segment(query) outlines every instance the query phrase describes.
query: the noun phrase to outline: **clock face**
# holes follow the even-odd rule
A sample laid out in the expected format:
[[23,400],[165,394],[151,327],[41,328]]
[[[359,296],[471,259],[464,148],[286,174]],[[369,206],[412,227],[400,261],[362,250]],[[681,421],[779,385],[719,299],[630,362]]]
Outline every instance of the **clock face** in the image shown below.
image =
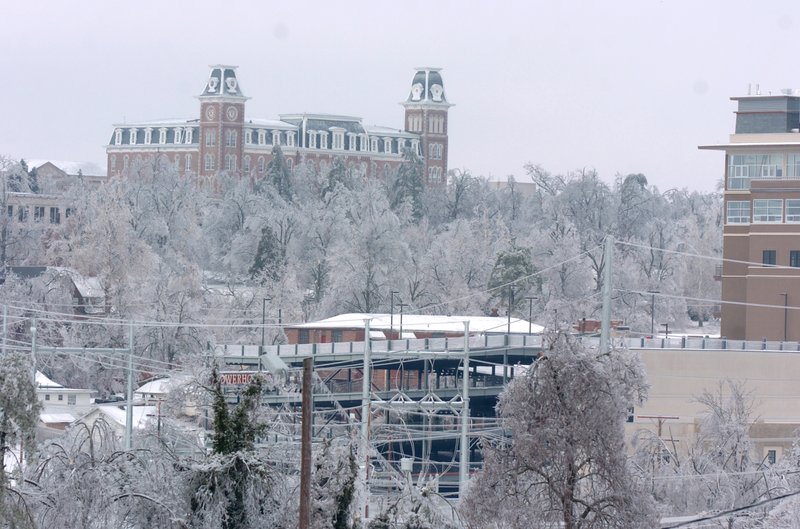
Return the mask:
[[215,109],[213,106],[209,106],[206,110],[206,115],[207,119],[212,120],[214,119],[215,115]]
[[238,110],[235,107],[231,106],[227,108],[226,112],[228,120],[233,121],[237,118],[238,114]]

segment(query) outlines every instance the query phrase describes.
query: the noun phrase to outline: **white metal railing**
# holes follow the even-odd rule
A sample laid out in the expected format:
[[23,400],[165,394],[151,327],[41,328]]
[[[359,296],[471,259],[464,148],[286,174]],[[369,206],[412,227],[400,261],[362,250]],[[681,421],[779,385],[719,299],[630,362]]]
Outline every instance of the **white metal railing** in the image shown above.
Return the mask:
[[[611,341],[615,344],[635,349],[690,349],[733,350],[795,352],[800,352],[800,342],[789,342],[761,340],[755,341],[732,340],[724,338],[715,338],[688,336],[679,336],[657,337],[616,337]],[[372,353],[399,354],[425,351],[444,352],[450,351],[457,352],[464,351],[464,337],[390,340],[376,340],[371,342]],[[364,342],[335,342],[311,344],[293,344],[271,345],[263,347],[263,353],[276,355],[286,358],[349,353],[360,354],[364,353]],[[542,335],[512,335],[474,335],[469,338],[470,349],[476,352],[509,348],[526,348],[541,349],[543,339]],[[218,354],[230,357],[258,357],[260,347],[251,345],[227,345],[217,347]],[[593,344],[600,341],[595,337],[583,337],[582,339]]]

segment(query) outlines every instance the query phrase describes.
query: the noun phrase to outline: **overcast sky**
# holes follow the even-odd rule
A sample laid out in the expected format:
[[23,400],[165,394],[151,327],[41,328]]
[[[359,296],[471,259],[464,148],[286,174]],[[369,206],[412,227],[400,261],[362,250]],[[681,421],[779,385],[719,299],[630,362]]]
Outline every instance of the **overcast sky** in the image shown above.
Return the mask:
[[281,113],[320,112],[361,116],[366,124],[403,127],[402,107],[416,66],[440,66],[450,103],[450,168],[463,168],[484,176],[525,178],[524,164],[534,162],[555,173],[594,166],[605,181],[613,182],[616,174],[642,173],[663,191],[673,187],[712,191],[724,172],[721,153],[697,151],[697,144],[724,142],[734,125],[732,95],[745,95],[749,83],[759,83],[762,93],[800,86],[800,2],[725,0],[703,1],[645,0],[489,2],[461,1],[332,2],[104,1],[61,2],[9,0],[0,9],[4,29],[0,34],[0,93],[4,110],[0,123],[0,154],[18,158],[103,162],[113,123],[177,117],[199,117],[198,100],[212,63],[238,64],[238,79],[246,96],[248,118],[272,118]]

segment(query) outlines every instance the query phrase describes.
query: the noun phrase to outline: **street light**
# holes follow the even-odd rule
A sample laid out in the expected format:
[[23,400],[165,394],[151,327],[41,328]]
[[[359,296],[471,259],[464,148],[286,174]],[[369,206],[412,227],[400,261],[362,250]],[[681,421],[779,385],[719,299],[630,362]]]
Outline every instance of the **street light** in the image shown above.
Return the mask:
[[784,292],[779,294],[784,297],[784,326],[783,341],[786,342],[787,340],[788,316],[788,292]]
[[532,308],[533,300],[537,300],[538,298],[539,297],[530,296],[526,296],[525,299],[529,300],[529,326],[528,333],[530,336],[532,329]]
[[404,311],[403,310],[405,306],[409,306],[411,305],[407,304],[401,302],[397,304],[400,308],[400,319],[399,338],[402,339],[403,337],[403,315]]
[[265,322],[266,302],[272,300],[272,298],[262,298],[262,311],[261,334],[261,351],[263,354],[263,349],[265,342]]
[[651,336],[654,337],[654,316],[655,306],[654,302],[655,298],[655,294],[657,294],[661,292],[657,290],[648,290],[647,292],[651,294]]
[[399,292],[395,290],[391,290],[390,295],[390,333],[389,337],[390,341],[392,339],[393,329],[393,317],[394,299],[394,295],[399,293]]

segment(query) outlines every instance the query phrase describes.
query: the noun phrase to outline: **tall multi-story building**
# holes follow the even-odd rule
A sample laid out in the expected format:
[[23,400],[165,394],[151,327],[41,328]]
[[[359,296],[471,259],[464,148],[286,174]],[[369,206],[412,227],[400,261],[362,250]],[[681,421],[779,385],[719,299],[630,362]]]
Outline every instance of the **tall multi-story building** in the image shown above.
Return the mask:
[[737,103],[735,133],[729,136],[729,143],[699,146],[703,149],[719,150],[725,153],[724,211],[721,326],[721,334],[731,339],[800,341],[800,311],[793,308],[800,307],[800,90],[783,90],[778,94],[761,94],[757,89],[755,94],[730,98]]
[[264,175],[275,145],[280,146],[290,168],[304,164],[307,168],[323,172],[330,167],[335,157],[341,157],[352,170],[368,177],[388,177],[402,164],[404,151],[411,148],[423,160],[425,178],[429,184],[438,184],[446,181],[448,146],[448,110],[451,105],[446,98],[440,70],[435,68],[417,68],[408,97],[402,104],[405,108],[405,124],[403,128],[365,126],[359,117],[324,114],[280,114],[277,120],[246,117],[246,101],[233,66],[215,65],[200,96],[200,117],[196,118],[116,124],[107,149],[108,177],[125,175],[137,160],[159,158],[169,160],[182,173],[193,173],[206,182],[222,171],[255,179]]

